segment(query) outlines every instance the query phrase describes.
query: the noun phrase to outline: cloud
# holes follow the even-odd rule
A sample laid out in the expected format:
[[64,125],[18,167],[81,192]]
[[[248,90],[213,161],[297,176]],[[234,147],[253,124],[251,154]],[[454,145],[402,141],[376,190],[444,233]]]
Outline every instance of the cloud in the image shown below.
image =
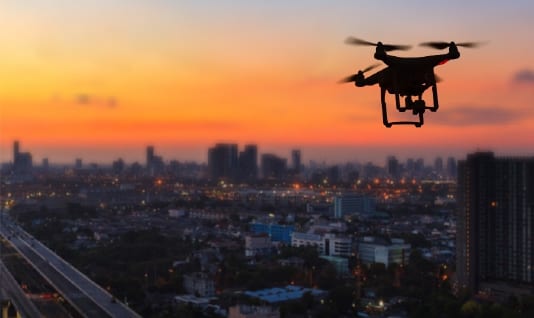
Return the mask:
[[525,69],[521,70],[514,74],[513,81],[517,83],[523,83],[534,84],[534,71],[529,69]]
[[459,106],[461,107],[447,108],[441,108],[435,113],[426,112],[424,115],[431,114],[432,118],[428,120],[438,124],[450,126],[464,126],[487,125],[499,125],[508,124],[521,121],[525,118],[526,113],[521,111],[515,110],[501,106],[481,106],[477,107],[469,106]]
[[118,104],[117,98],[113,96],[104,97],[92,95],[84,93],[80,93],[75,96],[75,102],[77,105],[86,106],[104,107],[113,108],[117,106]]
[[90,96],[87,94],[78,94],[76,97],[76,103],[80,105],[89,105],[91,102],[91,96]]

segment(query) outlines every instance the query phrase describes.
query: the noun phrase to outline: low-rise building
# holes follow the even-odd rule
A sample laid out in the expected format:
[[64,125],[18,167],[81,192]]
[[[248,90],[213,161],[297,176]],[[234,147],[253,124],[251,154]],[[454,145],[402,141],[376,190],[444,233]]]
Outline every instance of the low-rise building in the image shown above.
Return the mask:
[[310,288],[306,288],[298,286],[289,285],[282,288],[278,287],[254,291],[245,291],[243,294],[249,297],[254,298],[266,303],[273,304],[296,300],[301,298],[305,293],[309,293],[314,297],[325,297],[329,292],[320,289]]
[[321,256],[319,257],[328,261],[335,267],[336,271],[339,276],[344,276],[349,274],[349,260],[348,258],[333,256]]
[[205,273],[201,272],[194,272],[196,273],[188,274],[184,275],[183,285],[185,290],[190,294],[202,297],[209,297],[215,295],[215,287],[214,280]]
[[325,250],[325,244],[324,240],[322,236],[317,234],[298,232],[293,232],[291,240],[291,246],[295,247],[308,246],[315,246],[320,254],[323,255]]
[[272,248],[272,243],[271,239],[267,234],[263,233],[264,234],[246,235],[245,238],[245,256],[250,257],[257,256],[270,255]]
[[306,246],[316,246],[317,249],[320,255],[333,256],[339,256],[348,257],[352,255],[352,240],[350,237],[338,236],[332,233],[328,233],[323,235],[310,233],[294,232],[292,235],[291,245],[295,247]]
[[229,307],[229,313],[228,317],[231,318],[280,318],[280,313],[278,308],[270,306],[262,306],[240,305],[237,305]]
[[403,265],[408,263],[411,248],[410,244],[406,244],[403,239],[391,239],[391,242],[386,240],[373,237],[365,237],[358,242],[358,250],[359,258],[363,264],[383,263],[387,268],[391,263],[403,264]]
[[349,193],[334,197],[334,218],[341,218],[346,215],[355,214],[366,215],[371,214],[375,212],[375,199],[364,195],[352,193]]
[[272,241],[274,242],[291,243],[291,235],[294,230],[294,225],[283,225],[271,223],[251,223],[250,228],[252,232],[257,234],[264,233],[268,234]]

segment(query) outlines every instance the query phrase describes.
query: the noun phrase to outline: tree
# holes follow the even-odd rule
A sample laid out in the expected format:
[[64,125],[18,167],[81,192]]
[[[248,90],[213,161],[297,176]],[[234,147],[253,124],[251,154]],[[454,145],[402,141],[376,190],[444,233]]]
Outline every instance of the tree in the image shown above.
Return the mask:
[[481,308],[480,304],[479,304],[473,300],[469,300],[463,304],[460,310],[461,316],[464,317],[469,318],[473,318],[477,317],[481,315]]
[[332,300],[335,307],[341,313],[347,312],[352,309],[352,305],[355,301],[355,288],[352,286],[338,286],[333,289],[329,294],[329,299]]

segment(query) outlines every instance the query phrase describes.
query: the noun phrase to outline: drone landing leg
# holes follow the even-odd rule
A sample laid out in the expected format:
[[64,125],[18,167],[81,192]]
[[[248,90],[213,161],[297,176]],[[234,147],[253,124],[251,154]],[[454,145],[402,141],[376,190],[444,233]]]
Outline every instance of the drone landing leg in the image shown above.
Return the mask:
[[419,113],[419,123],[414,123],[415,127],[420,128],[424,123],[424,118],[423,113]]
[[419,113],[419,121],[403,121],[389,122],[387,116],[387,106],[385,98],[386,90],[385,88],[381,88],[381,100],[383,119],[383,124],[388,128],[390,128],[394,125],[415,125],[416,127],[420,127],[423,125],[424,121],[423,116],[423,112]]
[[429,107],[430,111],[435,112],[437,111],[439,107],[438,99],[437,86],[435,82],[432,86],[432,90],[433,96],[434,107]]
[[386,89],[381,87],[381,103],[382,107],[383,123],[387,128],[391,128],[392,124],[393,123],[389,123],[387,116],[387,107],[385,98],[386,90]]
[[395,95],[396,105],[396,107],[399,112],[405,112],[408,107],[408,103],[403,107],[402,108],[400,100],[400,96],[397,92]]

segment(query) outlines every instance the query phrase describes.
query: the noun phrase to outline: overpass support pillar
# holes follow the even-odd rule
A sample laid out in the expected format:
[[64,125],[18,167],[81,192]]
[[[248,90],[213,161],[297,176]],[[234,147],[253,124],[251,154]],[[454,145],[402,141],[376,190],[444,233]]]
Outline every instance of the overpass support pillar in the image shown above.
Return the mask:
[[1,318],[22,318],[22,317],[20,313],[9,300],[6,300],[1,302]]
[[6,302],[2,302],[1,314],[1,318],[8,318],[8,309],[10,304],[7,300]]

